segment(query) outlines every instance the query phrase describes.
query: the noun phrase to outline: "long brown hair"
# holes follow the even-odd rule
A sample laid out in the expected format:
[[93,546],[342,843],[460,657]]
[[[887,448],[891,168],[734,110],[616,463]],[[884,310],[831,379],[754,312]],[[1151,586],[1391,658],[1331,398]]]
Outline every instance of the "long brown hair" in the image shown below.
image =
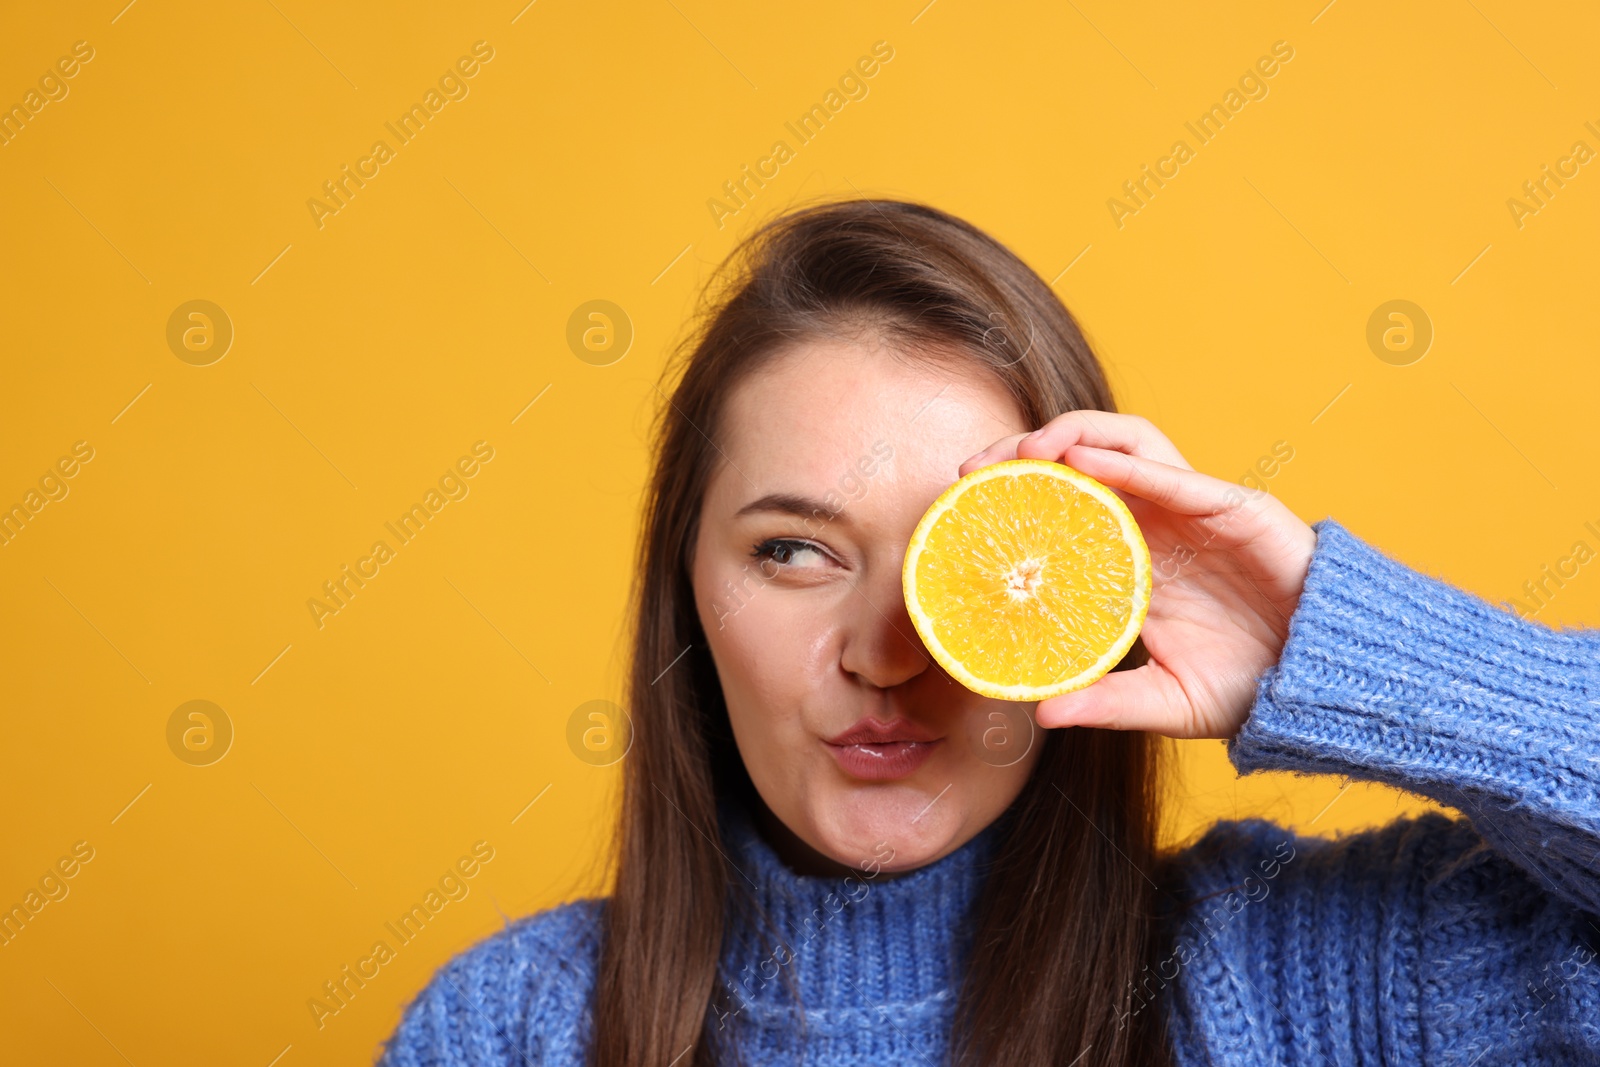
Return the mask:
[[[734,743],[720,686],[697,615],[688,568],[702,500],[715,463],[723,403],[738,383],[786,345],[871,327],[901,351],[959,358],[992,372],[1008,389],[1031,427],[1073,408],[1115,410],[1111,390],[1077,323],[1045,282],[1004,246],[971,225],[926,205],[888,200],[852,200],[811,205],[773,220],[745,239],[708,288],[701,317],[668,373],[656,433],[655,466],[647,492],[630,621],[632,648],[628,693],[632,740],[624,765],[614,888],[604,908],[603,945],[595,993],[590,1067],[728,1063],[736,1053],[715,1026],[719,960],[729,916],[749,904],[723,853],[717,810],[720,797],[751,798],[754,791]],[[1156,745],[1146,733],[1079,728],[1044,731],[1038,765],[1011,807],[974,915],[977,923],[951,1037],[951,1062],[960,1065],[1151,1064],[1167,1062],[1163,1020],[1135,996],[1134,984],[1156,951]],[[1118,670],[1144,663],[1143,645],[1137,643]]]

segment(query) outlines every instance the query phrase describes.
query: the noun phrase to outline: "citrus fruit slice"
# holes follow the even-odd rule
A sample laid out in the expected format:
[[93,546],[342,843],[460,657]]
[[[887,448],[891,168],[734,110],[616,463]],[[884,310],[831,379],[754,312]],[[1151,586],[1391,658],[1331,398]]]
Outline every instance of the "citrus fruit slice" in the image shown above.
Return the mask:
[[1061,463],[1019,458],[990,465],[966,475],[945,490],[923,516],[912,535],[903,564],[903,593],[912,621],[929,652],[952,677],[981,695],[1015,701],[1036,701],[1082,688],[1106,674],[1129,651],[1146,617],[1152,587],[1149,549],[1127,505],[1107,486]]

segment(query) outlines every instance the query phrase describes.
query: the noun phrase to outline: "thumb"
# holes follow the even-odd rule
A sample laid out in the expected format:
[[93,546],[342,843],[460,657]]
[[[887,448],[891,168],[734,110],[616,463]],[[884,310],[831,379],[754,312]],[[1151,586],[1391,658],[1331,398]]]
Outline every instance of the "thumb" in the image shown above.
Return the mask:
[[1036,723],[1045,728],[1080,726],[1127,730],[1139,730],[1171,735],[1186,724],[1187,697],[1174,675],[1153,661],[1130,671],[1113,671],[1083,689],[1038,702],[1035,712]]

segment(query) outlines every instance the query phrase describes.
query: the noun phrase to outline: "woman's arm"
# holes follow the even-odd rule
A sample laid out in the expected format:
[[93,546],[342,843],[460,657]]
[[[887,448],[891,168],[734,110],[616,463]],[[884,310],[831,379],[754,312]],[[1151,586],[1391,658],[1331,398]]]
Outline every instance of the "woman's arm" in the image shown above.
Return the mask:
[[1319,542],[1279,662],[1262,674],[1250,715],[1228,749],[1240,772],[1274,769],[1330,774],[1385,783],[1433,798],[1466,814],[1486,841],[1549,892],[1576,907],[1600,914],[1600,665],[1600,630],[1557,630],[1519,618],[1441,580],[1411,570],[1358,539],[1331,518],[1315,524]]
[[1229,748],[1240,771],[1283,769],[1386,782],[1436,799],[1466,813],[1468,820],[1435,813],[1331,840],[1301,836],[1259,819],[1219,824],[1172,861],[1179,907],[1172,915],[1170,944],[1152,970],[1149,997],[1166,996],[1179,1063],[1284,1062],[1297,1050],[1334,1062],[1411,1062],[1467,1065],[1600,1063],[1600,872],[1594,870],[1600,835],[1600,635],[1591,630],[1559,631],[1520,619],[1437,579],[1409,570],[1326,518],[1280,661],[1261,678],[1249,716]]

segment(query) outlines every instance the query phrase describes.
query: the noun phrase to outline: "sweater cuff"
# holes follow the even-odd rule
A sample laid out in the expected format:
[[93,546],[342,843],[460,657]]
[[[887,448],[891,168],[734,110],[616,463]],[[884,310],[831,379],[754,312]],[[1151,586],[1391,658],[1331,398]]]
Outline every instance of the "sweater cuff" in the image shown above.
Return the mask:
[[1313,525],[1318,537],[1305,585],[1278,662],[1260,677],[1250,715],[1228,746],[1229,758],[1241,773],[1270,769],[1336,774],[1355,779],[1380,781],[1455,805],[1464,793],[1534,806],[1568,824],[1593,822],[1600,770],[1600,631],[1561,631],[1522,619],[1442,580],[1410,569],[1354,536],[1330,517]]

